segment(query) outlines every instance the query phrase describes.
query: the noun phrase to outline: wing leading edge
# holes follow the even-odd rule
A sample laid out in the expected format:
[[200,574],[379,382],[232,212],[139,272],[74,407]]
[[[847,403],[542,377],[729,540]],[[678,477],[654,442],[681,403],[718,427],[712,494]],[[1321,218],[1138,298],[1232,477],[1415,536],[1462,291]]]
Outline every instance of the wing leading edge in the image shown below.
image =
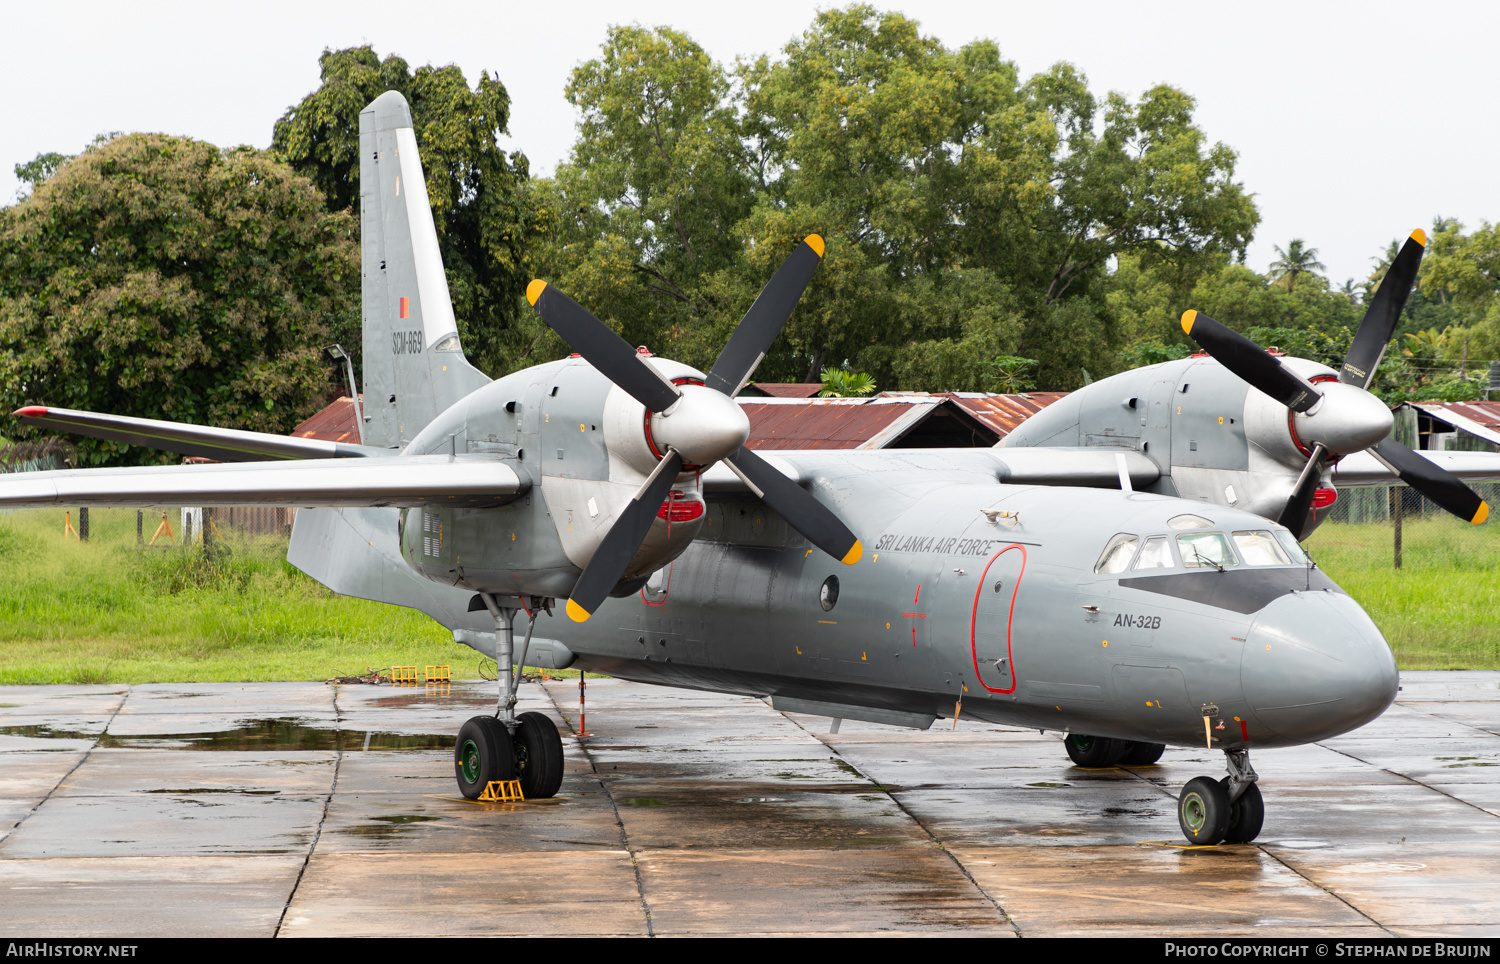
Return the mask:
[[375,447],[255,432],[41,406],[29,406],[14,413],[24,424],[227,462],[345,458],[367,456],[391,456],[393,452]]
[[410,456],[373,459],[326,459],[280,464],[263,463],[141,467],[31,472],[0,476],[0,506],[9,508],[83,505],[142,507],[169,505],[216,506],[268,505],[310,507],[492,507],[507,504],[531,488],[530,474],[493,455],[466,454]]

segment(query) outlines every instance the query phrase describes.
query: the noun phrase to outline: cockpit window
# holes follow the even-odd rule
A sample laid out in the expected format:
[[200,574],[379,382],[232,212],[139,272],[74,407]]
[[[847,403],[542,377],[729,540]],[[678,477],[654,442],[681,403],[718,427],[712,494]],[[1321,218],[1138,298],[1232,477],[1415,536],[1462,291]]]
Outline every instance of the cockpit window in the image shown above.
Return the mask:
[[1275,536],[1287,553],[1293,563],[1299,565],[1305,565],[1309,562],[1307,556],[1294,536],[1287,529],[1275,530]]
[[1188,568],[1201,567],[1219,568],[1239,565],[1238,561],[1230,547],[1228,539],[1220,532],[1185,533],[1177,537],[1179,553],[1182,558],[1184,566]]
[[1125,570],[1133,557],[1139,541],[1138,537],[1133,534],[1121,533],[1114,536],[1107,545],[1095,567],[1095,572],[1101,574],[1115,574]]
[[1265,530],[1233,531],[1232,538],[1234,543],[1245,563],[1250,566],[1262,566],[1291,565],[1291,560],[1269,531]]
[[1175,530],[1182,530],[1206,528],[1210,528],[1213,524],[1210,520],[1193,514],[1181,514],[1168,519],[1168,527]]
[[1146,540],[1145,544],[1133,568],[1134,570],[1173,568],[1174,562],[1166,536],[1152,536]]

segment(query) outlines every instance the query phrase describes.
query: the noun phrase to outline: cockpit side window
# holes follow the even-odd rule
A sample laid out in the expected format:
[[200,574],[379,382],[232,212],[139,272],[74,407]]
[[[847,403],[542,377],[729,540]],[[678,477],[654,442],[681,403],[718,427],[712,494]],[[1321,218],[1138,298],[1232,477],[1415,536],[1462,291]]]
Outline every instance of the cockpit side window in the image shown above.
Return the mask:
[[1224,534],[1216,532],[1205,533],[1185,533],[1177,537],[1179,553],[1186,568],[1211,567],[1215,568],[1237,566],[1239,563]]
[[1110,540],[1095,567],[1095,572],[1099,574],[1113,574],[1125,571],[1135,553],[1139,540],[1135,534],[1121,533],[1116,535]]
[[1275,536],[1287,553],[1294,564],[1301,565],[1308,565],[1308,557],[1294,536],[1288,530],[1280,529],[1275,531]]
[[1169,543],[1165,536],[1152,536],[1147,539],[1133,567],[1134,570],[1174,568],[1174,564]]
[[1291,565],[1291,560],[1269,531],[1265,530],[1234,531],[1231,538],[1247,566],[1264,566]]

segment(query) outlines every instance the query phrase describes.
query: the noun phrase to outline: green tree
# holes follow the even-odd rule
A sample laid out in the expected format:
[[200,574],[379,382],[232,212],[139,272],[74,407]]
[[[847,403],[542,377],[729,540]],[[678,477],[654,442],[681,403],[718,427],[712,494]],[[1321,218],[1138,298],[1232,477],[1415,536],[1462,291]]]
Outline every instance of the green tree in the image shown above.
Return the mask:
[[821,373],[822,388],[818,393],[818,397],[858,397],[872,394],[876,387],[875,380],[867,373],[851,371],[839,368],[825,368]]
[[[348,213],[330,214],[312,183],[266,153],[246,148],[224,151],[201,141],[140,133],[103,142],[62,165],[21,204],[0,210],[0,403],[7,411],[32,403],[281,433],[318,410],[334,389],[332,365],[322,352],[331,325],[359,289],[357,231]],[[78,443],[83,463],[166,461],[177,457],[83,438]],[[17,424],[9,435],[26,438],[38,431]]]
[[[457,66],[411,68],[394,54],[381,60],[369,46],[322,53],[320,87],[289,109],[274,127],[272,149],[320,187],[330,211],[359,212],[359,112],[388,89],[400,92],[409,102],[451,294],[466,354],[477,367],[496,375],[536,362],[530,351],[542,327],[523,299],[525,287],[535,275],[537,248],[553,231],[550,211],[530,188],[528,160],[519,151],[508,154],[498,147],[496,136],[507,133],[511,99],[498,78],[483,72],[472,90]],[[360,340],[357,314],[333,333],[358,359]]]
[[578,138],[568,162],[560,166],[551,187],[559,228],[548,261],[550,279],[635,343],[646,343],[659,352],[702,367],[712,363],[733,325],[753,301],[755,291],[742,291],[725,277],[743,253],[735,227],[750,209],[753,186],[725,71],[686,35],[666,27],[651,29],[612,26],[598,58],[576,67],[564,93],[582,115]]
[[22,185],[19,194],[19,199],[24,200],[39,186],[54,175],[61,166],[71,159],[72,155],[66,155],[55,152],[45,152],[37,155],[32,161],[14,165],[14,174]]
[[1325,269],[1324,264],[1317,260],[1318,250],[1313,248],[1307,248],[1301,239],[1293,239],[1285,250],[1278,246],[1272,246],[1279,257],[1271,264],[1268,274],[1271,284],[1281,287],[1289,293],[1295,292],[1298,279],[1305,275],[1312,275]]

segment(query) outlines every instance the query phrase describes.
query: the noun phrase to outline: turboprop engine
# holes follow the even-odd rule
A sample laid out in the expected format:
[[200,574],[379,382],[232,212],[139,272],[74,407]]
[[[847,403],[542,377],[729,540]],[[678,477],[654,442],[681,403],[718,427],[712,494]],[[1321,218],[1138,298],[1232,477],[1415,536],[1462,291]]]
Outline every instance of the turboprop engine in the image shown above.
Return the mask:
[[630,593],[651,573],[677,557],[694,539],[705,513],[698,482],[702,471],[722,461],[759,497],[811,543],[847,565],[858,561],[863,551],[857,538],[835,515],[765,459],[745,448],[750,423],[733,397],[749,379],[786,322],[821,259],[823,242],[813,234],[787,259],[750,308],[708,374],[631,347],[578,303],[539,279],[528,286],[528,301],[579,354],[501,379],[473,393],[429,424],[408,448],[414,454],[491,452],[533,485],[525,496],[501,507],[477,509],[405,509],[401,524],[401,549],[407,562],[429,579],[494,595],[568,597],[567,612],[576,621],[585,621],[608,596]]

